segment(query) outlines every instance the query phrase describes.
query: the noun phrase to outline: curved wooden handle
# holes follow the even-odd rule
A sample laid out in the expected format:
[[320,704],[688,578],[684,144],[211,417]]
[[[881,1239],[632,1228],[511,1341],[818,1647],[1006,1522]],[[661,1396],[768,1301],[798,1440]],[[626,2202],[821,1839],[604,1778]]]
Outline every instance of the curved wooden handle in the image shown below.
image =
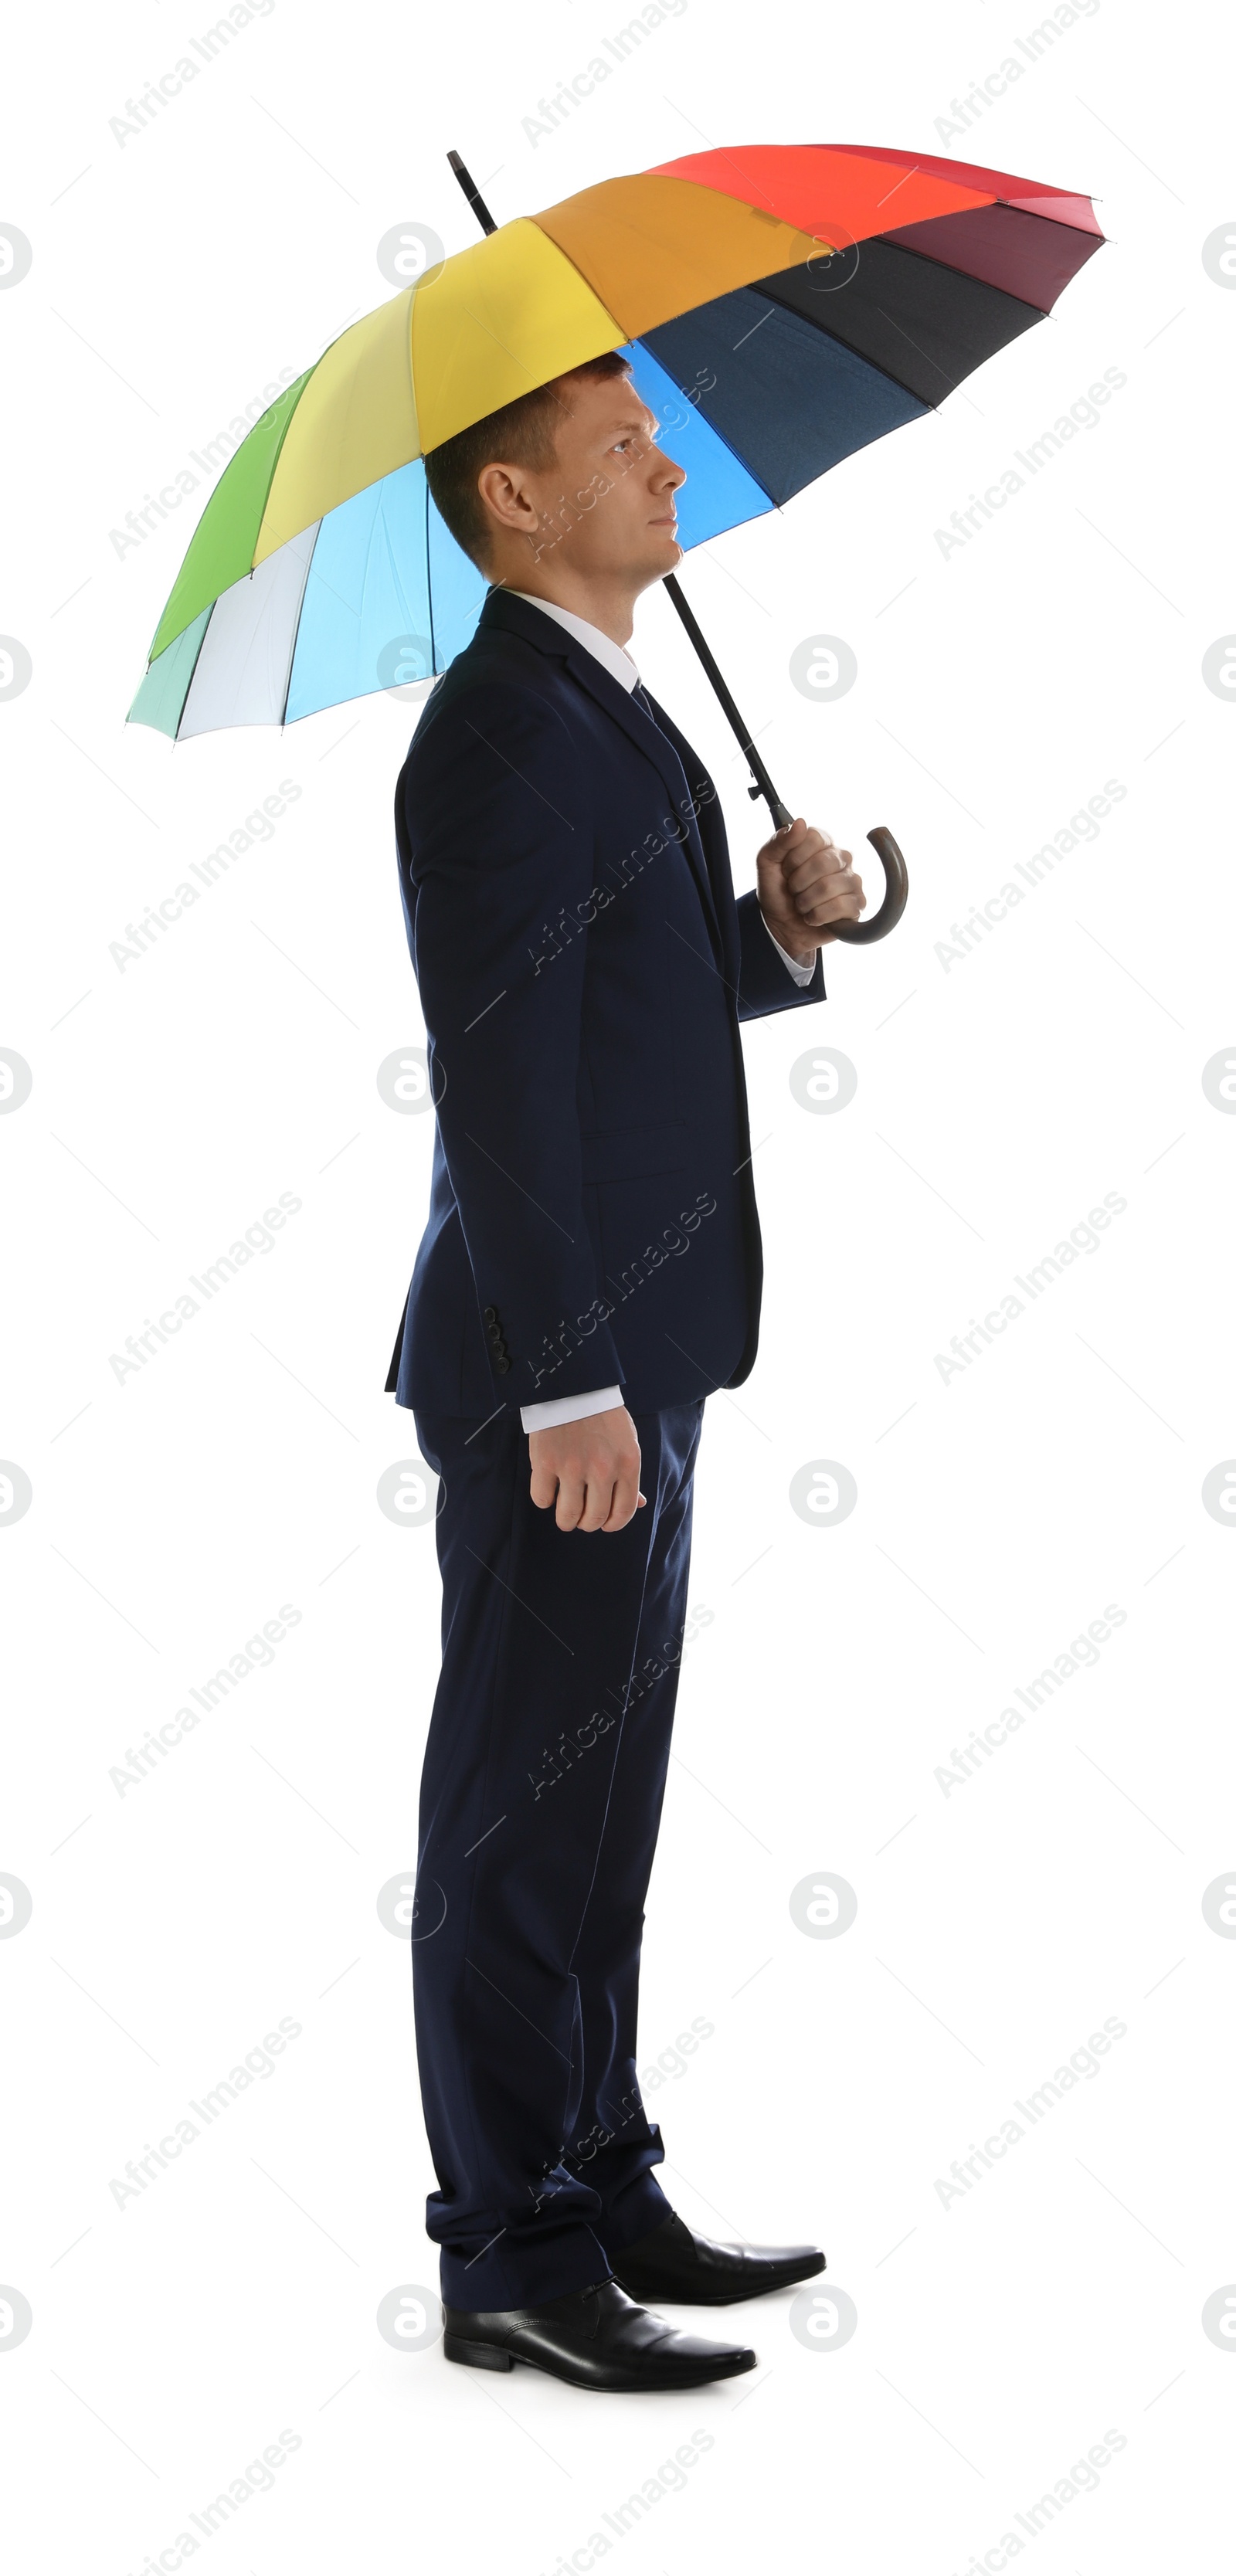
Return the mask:
[[866,837],[881,861],[886,884],[883,900],[871,918],[835,925],[834,937],[850,944],[869,944],[886,936],[900,922],[908,897],[908,873],[903,855],[888,827],[881,826],[870,829]]
[[[869,944],[886,936],[900,920],[908,897],[908,873],[903,855],[891,831],[886,826],[877,826],[868,831],[867,838],[880,860],[885,876],[884,898],[874,915],[858,922],[837,924],[833,930],[833,937],[851,944]],[[788,828],[794,818],[775,794],[766,798],[776,829]],[[753,797],[763,791],[753,787],[750,791]]]

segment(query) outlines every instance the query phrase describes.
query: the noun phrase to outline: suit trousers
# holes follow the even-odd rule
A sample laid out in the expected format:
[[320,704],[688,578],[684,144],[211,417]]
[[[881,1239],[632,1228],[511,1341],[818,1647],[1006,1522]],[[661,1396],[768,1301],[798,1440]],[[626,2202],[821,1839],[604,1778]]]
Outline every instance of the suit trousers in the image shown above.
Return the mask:
[[442,1579],[442,1660],[422,1772],[412,1953],[417,2050],[425,2120],[438,2186],[427,2201],[427,2231],[440,2248],[442,2295],[451,2306],[492,2311],[546,2302],[608,2276],[611,2258],[670,2214],[653,2172],[664,2148],[641,2103],[635,2061],[643,1909],[662,1809],[686,1612],[694,1472],[704,1400],[636,1416],[646,1503],[620,1533],[564,1531],[530,1500],[528,1438],[508,1411],[489,1423],[415,1413],[420,1452],[441,1479],[436,1535]]

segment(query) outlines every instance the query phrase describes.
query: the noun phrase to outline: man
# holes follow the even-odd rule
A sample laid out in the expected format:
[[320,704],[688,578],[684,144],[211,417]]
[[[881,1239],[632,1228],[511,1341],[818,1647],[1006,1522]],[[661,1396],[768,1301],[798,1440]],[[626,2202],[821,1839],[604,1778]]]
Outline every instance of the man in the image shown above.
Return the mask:
[[819,949],[865,902],[848,853],[798,818],[757,853],[758,890],[735,902],[717,793],[696,754],[641,684],[625,647],[638,595],[679,563],[674,497],[685,473],[654,444],[656,425],[614,352],[484,419],[426,457],[428,484],[442,518],[490,584],[474,639],[430,693],[397,787],[396,825],[405,920],[425,1018],[437,1125],[430,1206],[388,1380],[440,1482],[443,1661],[423,1766],[413,1959],[417,2041],[426,2124],[438,2180],[426,2222],[440,2248],[447,2358],[497,2370],[525,2360],[577,2385],[630,2389],[692,2386],[753,2367],[751,2349],[674,2332],[643,2300],[721,2305],[815,2275],[825,2262],[816,2249],[716,2247],[686,2228],[653,2178],[664,2151],[641,2103],[634,2060],[642,1912],[660,1816],[686,1607],[693,1472],[706,1396],[743,1380],[755,1361],[761,1269],[738,1020],[824,998]]

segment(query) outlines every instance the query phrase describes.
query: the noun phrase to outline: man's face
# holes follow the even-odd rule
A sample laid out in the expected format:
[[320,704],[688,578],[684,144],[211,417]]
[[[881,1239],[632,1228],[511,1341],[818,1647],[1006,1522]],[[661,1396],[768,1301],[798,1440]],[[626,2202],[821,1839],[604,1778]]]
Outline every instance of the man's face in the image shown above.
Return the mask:
[[617,573],[641,590],[675,569],[684,551],[678,542],[675,498],[686,472],[655,444],[658,423],[625,377],[559,380],[560,408],[553,413],[557,463],[541,475],[521,467],[487,468],[482,486],[495,474],[510,479],[489,490],[506,503],[499,513],[508,529],[515,518],[519,553],[528,568],[566,566],[588,577]]

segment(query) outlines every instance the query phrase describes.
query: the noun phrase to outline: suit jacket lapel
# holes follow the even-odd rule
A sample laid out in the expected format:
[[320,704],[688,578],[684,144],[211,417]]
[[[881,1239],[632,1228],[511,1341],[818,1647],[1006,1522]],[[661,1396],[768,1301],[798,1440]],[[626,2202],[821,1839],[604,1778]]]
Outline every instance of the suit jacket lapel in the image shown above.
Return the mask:
[[614,679],[586,648],[565,637],[568,647],[568,665],[573,675],[620,724],[640,751],[654,763],[671,797],[670,821],[674,822],[697,883],[710,936],[719,961],[721,950],[721,939],[704,849],[688,783],[676,747],[620,681]]
[[717,962],[722,961],[723,945],[702,839],[684,769],[674,744],[620,682],[563,628],[524,601],[494,588],[486,598],[480,622],[511,627],[544,651],[564,660],[572,675],[627,734],[633,743],[656,767],[670,795],[672,814],[683,828],[681,843],[695,876]]

